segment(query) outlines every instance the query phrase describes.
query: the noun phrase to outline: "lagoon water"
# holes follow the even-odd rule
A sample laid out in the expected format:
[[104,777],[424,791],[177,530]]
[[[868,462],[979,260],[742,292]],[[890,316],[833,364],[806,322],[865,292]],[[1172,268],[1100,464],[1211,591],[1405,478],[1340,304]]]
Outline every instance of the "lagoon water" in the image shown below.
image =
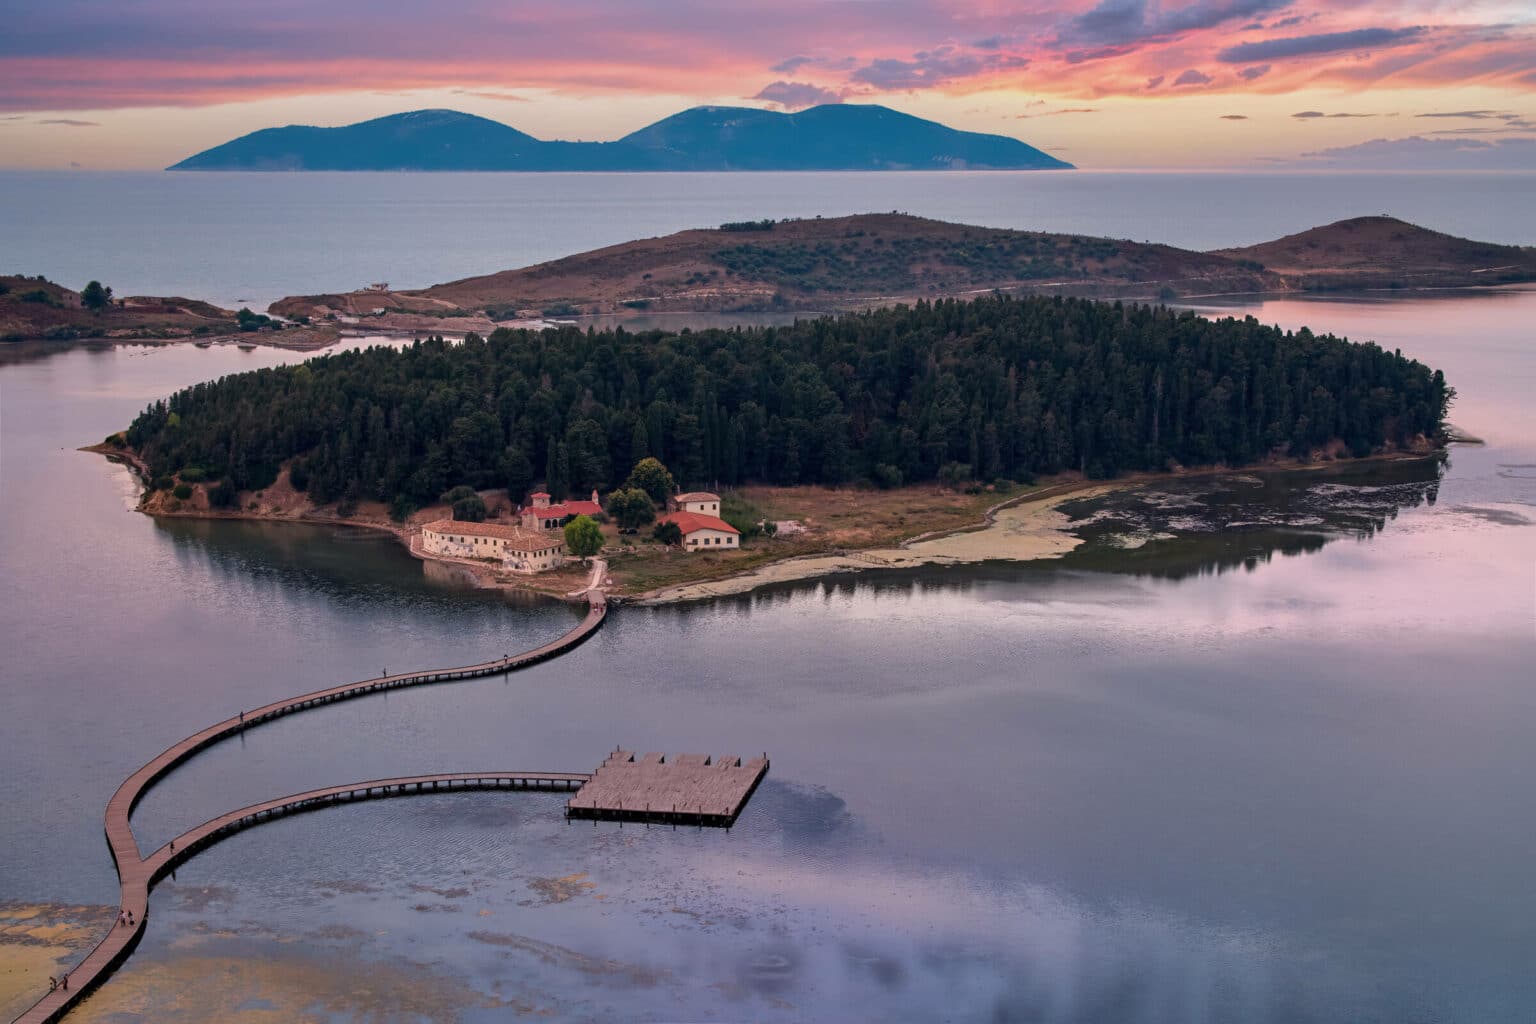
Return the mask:
[[[461,794],[372,803],[288,819],[236,836],[190,862],[152,896],[150,931],[132,961],[78,1012],[79,1021],[255,1019],[494,1021],[522,1012],[565,1020],[1358,1021],[1525,1022],[1536,1003],[1536,830],[1528,790],[1536,769],[1536,471],[1536,290],[1431,298],[1236,301],[1202,310],[1374,339],[1442,368],[1461,393],[1451,419],[1488,444],[1453,446],[1446,461],[1172,484],[1073,507],[1091,544],[1060,563],[861,575],[691,606],[619,609],[603,632],[571,655],[514,676],[391,694],[298,715],[207,751],[152,791],[134,817],[146,845],[239,804],[325,784],[431,770],[591,769],[616,743],[645,750],[770,753],[774,768],[732,833],[565,825],[553,794]],[[566,628],[572,609],[490,598],[428,573],[390,541],[346,531],[286,524],[156,522],[133,513],[134,485],[126,471],[73,449],[120,427],[145,403],[187,383],[296,357],[272,351],[177,346],[6,350],[0,376],[0,903],[113,903],[116,890],[100,814],[117,783],[162,746],[243,706],[382,671],[475,659],[531,645]]]

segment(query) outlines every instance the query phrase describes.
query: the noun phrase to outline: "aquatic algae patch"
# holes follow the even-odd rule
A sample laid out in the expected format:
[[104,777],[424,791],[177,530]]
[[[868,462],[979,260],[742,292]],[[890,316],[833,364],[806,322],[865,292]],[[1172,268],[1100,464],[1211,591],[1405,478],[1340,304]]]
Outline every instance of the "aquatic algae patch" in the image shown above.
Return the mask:
[[522,935],[485,931],[472,931],[467,936],[472,940],[504,949],[508,956],[522,954],[547,966],[572,970],[591,976],[614,978],[638,986],[654,986],[666,978],[669,972],[662,970],[605,958],[592,957],[566,947]]
[[565,902],[579,895],[589,893],[596,888],[596,883],[587,880],[587,873],[581,872],[562,877],[532,878],[527,882],[528,887],[539,895],[539,899],[519,901],[521,906],[534,906]]
[[262,941],[220,937],[208,940],[199,950],[164,959],[140,955],[70,1015],[72,1024],[112,1024],[125,1018],[187,1023],[217,1020],[229,1024],[269,1024],[276,1021],[351,1019],[383,1024],[448,1024],[462,1019],[467,1011],[502,1008],[506,1003],[425,965],[401,961],[376,961]]
[[47,992],[47,978],[59,975],[76,963],[112,924],[116,913],[116,907],[38,903],[0,902],[0,1020],[16,1017]]

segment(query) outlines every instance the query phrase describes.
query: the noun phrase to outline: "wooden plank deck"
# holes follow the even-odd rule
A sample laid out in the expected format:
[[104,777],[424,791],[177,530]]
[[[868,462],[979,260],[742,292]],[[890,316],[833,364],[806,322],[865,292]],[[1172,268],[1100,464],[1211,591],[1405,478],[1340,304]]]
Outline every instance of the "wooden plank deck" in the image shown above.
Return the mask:
[[[129,821],[133,810],[145,793],[171,770],[206,747],[252,727],[307,709],[392,689],[499,674],[525,668],[565,653],[588,639],[606,620],[607,602],[602,590],[587,591],[588,612],[580,624],[553,641],[522,653],[458,668],[403,673],[350,683],[270,703],[212,725],[170,746],[126,779],[110,799],[105,814],[105,835],[119,875],[121,909],[134,912],[136,927],[116,926],[81,962],[68,971],[69,988],[48,993],[15,1020],[13,1024],[49,1024],[60,1019],[76,1001],[104,980],[131,953],[142,935],[149,891],[159,876],[156,855],[143,859]],[[319,790],[275,802],[286,805],[304,798],[317,808],[344,798],[320,796],[333,790]],[[377,787],[385,783],[443,782],[460,776],[428,776],[359,785]],[[517,777],[531,780],[540,773],[525,773]],[[268,809],[261,821],[277,814]],[[398,788],[385,795],[403,795]],[[359,787],[336,787],[351,792]],[[230,813],[244,815],[249,808]]]
[[145,858],[120,871],[123,910],[133,911],[134,925],[117,925],[70,974],[71,988],[52,991],[17,1019],[18,1024],[30,1024],[56,1021],[130,955],[142,937],[146,924],[149,890],[179,864],[232,834],[271,820],[342,803],[461,790],[568,790],[579,787],[591,777],[586,773],[503,772],[499,773],[453,773],[391,778],[323,788],[263,802],[221,815],[181,834]]
[[616,750],[567,803],[567,815],[571,818],[650,822],[731,827],[769,768],[767,756],[743,761],[739,756],[677,755],[671,758],[655,752],[638,757],[630,751]]

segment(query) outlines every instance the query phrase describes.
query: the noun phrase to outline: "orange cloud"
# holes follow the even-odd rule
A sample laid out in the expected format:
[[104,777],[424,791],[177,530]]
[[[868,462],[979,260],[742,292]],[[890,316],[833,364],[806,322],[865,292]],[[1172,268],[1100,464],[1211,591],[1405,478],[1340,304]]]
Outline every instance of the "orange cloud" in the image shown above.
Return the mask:
[[918,92],[963,94],[1004,87],[1059,97],[1141,96],[1179,91],[1282,94],[1322,85],[1355,89],[1480,84],[1536,91],[1536,27],[1509,23],[1499,0],[1467,0],[1450,13],[1438,0],[1361,0],[1343,4],[1312,0],[1073,0],[1057,5],[957,0],[749,0],[724,6],[715,0],[573,0],[557,5],[508,5],[497,0],[443,0],[426,8],[351,0],[265,0],[262,4],[149,0],[104,8],[97,0],[53,0],[9,13],[0,43],[0,110],[74,110],[153,106],[189,106],[335,92],[455,89],[484,98],[516,99],[508,90],[542,89],[581,95],[619,93],[741,97],[787,106],[854,95],[871,98]]

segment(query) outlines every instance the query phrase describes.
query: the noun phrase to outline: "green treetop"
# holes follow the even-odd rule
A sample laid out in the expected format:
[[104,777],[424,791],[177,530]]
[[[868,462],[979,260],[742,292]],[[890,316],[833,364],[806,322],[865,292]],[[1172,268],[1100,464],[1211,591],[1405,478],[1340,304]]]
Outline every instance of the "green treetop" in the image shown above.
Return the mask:
[[630,488],[638,488],[648,494],[653,504],[659,508],[665,508],[668,500],[676,491],[678,485],[667,467],[654,457],[647,457],[636,463],[626,484]]
[[605,504],[607,510],[622,531],[632,532],[655,519],[655,508],[648,493],[640,488],[630,487],[613,491],[608,496]]
[[572,553],[578,557],[584,559],[596,554],[603,547],[604,539],[600,528],[596,521],[586,515],[578,515],[564,526],[565,543]]
[[81,292],[81,303],[84,308],[94,311],[100,311],[110,306],[112,301],[112,288],[103,286],[99,281],[91,280]]

